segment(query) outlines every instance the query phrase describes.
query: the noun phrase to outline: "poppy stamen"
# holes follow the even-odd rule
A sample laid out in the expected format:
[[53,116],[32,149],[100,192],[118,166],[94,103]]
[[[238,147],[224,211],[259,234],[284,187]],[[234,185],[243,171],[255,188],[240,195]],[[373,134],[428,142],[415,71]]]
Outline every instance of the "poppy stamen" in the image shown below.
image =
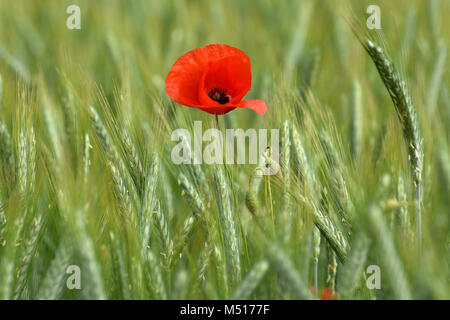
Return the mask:
[[221,104],[225,104],[227,103],[231,100],[231,96],[226,94],[226,93],[225,89],[221,88],[214,88],[209,91],[208,95],[212,100],[216,101]]

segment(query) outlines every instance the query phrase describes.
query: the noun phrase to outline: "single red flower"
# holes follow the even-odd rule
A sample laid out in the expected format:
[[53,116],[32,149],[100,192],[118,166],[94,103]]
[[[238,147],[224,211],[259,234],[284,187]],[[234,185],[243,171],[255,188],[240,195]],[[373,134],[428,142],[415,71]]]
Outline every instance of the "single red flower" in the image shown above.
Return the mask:
[[[337,300],[337,298],[335,295],[331,296],[331,292],[329,287],[327,287],[322,290],[318,289],[317,295],[320,300]],[[312,286],[310,286],[310,289],[313,294],[314,294],[314,287]]]
[[224,44],[213,44],[207,46],[198,48],[188,52],[179,58],[172,67],[166,79],[165,89],[170,98],[182,105],[198,108],[212,114],[224,114],[237,108],[248,108],[260,114],[264,114],[268,108],[263,100],[242,100],[251,87],[251,66],[249,57],[241,50]]
[[338,298],[335,295],[331,296],[330,288],[327,287],[321,291],[319,289],[319,298],[320,296],[322,300],[335,300]]

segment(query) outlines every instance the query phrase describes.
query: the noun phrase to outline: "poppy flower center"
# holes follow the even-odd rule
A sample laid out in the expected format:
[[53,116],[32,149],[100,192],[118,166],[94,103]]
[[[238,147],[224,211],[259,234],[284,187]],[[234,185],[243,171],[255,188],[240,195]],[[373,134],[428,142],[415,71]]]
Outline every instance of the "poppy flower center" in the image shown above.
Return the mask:
[[212,100],[216,101],[221,104],[225,104],[227,103],[231,100],[231,96],[226,94],[226,93],[225,89],[221,88],[214,88],[209,91],[208,95]]

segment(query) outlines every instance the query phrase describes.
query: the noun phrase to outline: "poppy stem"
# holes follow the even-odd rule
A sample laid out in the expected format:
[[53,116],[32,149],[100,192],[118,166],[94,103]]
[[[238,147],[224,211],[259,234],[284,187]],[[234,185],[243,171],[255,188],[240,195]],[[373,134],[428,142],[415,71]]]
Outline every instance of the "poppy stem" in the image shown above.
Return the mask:
[[314,294],[317,299],[318,296],[318,260],[315,260],[314,263]]
[[215,116],[216,126],[219,131],[221,131],[220,128],[218,116],[216,113]]

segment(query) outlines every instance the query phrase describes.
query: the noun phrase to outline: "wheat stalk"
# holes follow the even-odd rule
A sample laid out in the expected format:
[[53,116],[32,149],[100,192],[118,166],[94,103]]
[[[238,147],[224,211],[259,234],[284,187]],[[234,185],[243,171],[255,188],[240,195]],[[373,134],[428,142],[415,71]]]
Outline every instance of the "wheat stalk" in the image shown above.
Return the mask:
[[351,130],[350,128],[351,136],[351,152],[354,160],[357,160],[360,153],[361,146],[362,140],[363,124],[363,120],[361,107],[362,93],[360,82],[356,80],[353,83],[351,98]]
[[362,276],[364,269],[365,264],[367,259],[370,246],[370,242],[366,235],[362,234],[358,234],[353,242],[348,258],[343,267],[340,279],[339,286],[339,291],[345,296],[350,294],[357,287],[358,283]]
[[332,197],[337,207],[340,219],[346,229],[346,234],[349,235],[351,227],[350,223],[351,219],[351,214],[353,211],[353,205],[348,192],[346,183],[341,170],[341,160],[338,152],[329,135],[322,130],[319,135],[319,138],[327,159],[328,165],[331,169],[331,183],[333,190]]
[[23,130],[20,130],[18,145],[18,154],[17,156],[18,160],[17,177],[17,181],[19,190],[22,194],[27,191],[28,181],[28,151],[27,153],[28,148],[28,144]]
[[173,253],[173,242],[170,235],[169,230],[168,224],[165,216],[161,209],[160,204],[158,200],[156,211],[155,209],[154,216],[156,227],[160,236],[160,240],[162,244],[166,261],[167,266],[169,266]]
[[150,249],[149,248],[146,252],[146,258],[148,266],[150,270],[151,278],[151,284],[153,288],[155,294],[158,299],[167,299],[167,294],[165,288],[164,283],[159,265],[159,263]]
[[56,159],[57,169],[61,165],[63,161],[64,153],[56,120],[55,121],[54,115],[54,111],[49,108],[45,108],[44,113],[44,117],[47,128],[48,133],[52,144],[52,148]]
[[[173,216],[174,212],[174,195],[172,189],[172,187],[170,183],[163,183],[162,186],[162,195],[163,199],[162,203],[166,204],[167,215],[169,219]],[[168,173],[167,166],[162,165],[161,172],[161,180],[164,181],[169,182],[171,178],[171,177]]]
[[181,269],[176,274],[171,297],[172,300],[183,300],[187,293],[187,291],[189,283],[189,275],[185,269]]
[[306,203],[312,210],[314,217],[314,222],[316,226],[320,230],[337,254],[340,260],[344,262],[348,247],[348,243],[340,230],[336,227],[328,216],[323,212],[318,203],[316,193],[318,184],[314,174],[311,169],[300,137],[295,127],[293,125],[292,130],[293,145],[299,167],[302,169],[302,176],[308,191],[307,192],[307,198],[300,197],[301,202]]
[[292,126],[292,145],[294,149],[295,154],[295,158],[298,164],[298,167],[302,170],[301,172],[302,178],[310,188],[315,189],[317,183],[313,172],[308,160],[302,141],[298,132],[295,126]]
[[373,235],[377,239],[377,243],[382,253],[381,258],[386,269],[385,273],[390,282],[392,291],[397,299],[411,299],[410,289],[406,277],[401,260],[396,251],[392,237],[384,220],[381,210],[375,206],[371,206],[369,209],[369,218],[371,223]]
[[448,195],[450,192],[450,158],[449,153],[444,150],[439,150],[438,153],[438,164],[439,172],[442,178],[440,181],[443,193],[447,203],[448,203],[450,199],[449,199]]
[[86,133],[85,138],[84,145],[83,164],[83,178],[85,183],[87,183],[88,176],[90,164],[91,164],[90,157],[90,150],[92,147],[90,143],[90,139],[89,134]]
[[197,216],[202,213],[205,209],[205,206],[202,199],[196,189],[194,185],[190,183],[190,182],[185,175],[181,172],[180,172],[178,176],[178,184],[181,186],[182,190],[182,195],[186,195],[189,199],[192,206],[193,212],[195,216]]
[[27,215],[27,210],[21,210],[20,215],[5,227],[5,241],[2,245],[4,246],[1,251],[2,255],[2,259],[0,261],[0,271],[2,275],[0,278],[0,299],[11,299],[12,290],[15,278],[14,271],[17,253],[19,247],[21,242],[22,232],[25,226],[25,219]]
[[[118,238],[117,238],[113,232],[109,233],[111,244],[110,248],[111,256],[111,261],[113,262],[114,270],[118,274],[120,282],[120,287],[123,298],[127,300],[131,298],[132,283],[131,284],[130,279],[126,264],[124,252]],[[136,272],[135,276],[141,275],[141,272]]]
[[285,120],[282,125],[281,146],[281,167],[284,185],[284,191],[283,195],[284,199],[283,203],[284,211],[289,205],[289,197],[288,192],[290,185],[290,162],[291,152],[290,154],[291,149],[290,128],[290,124],[288,120]]
[[191,232],[194,225],[195,219],[194,217],[190,216],[184,220],[184,221],[182,229],[182,241],[180,241],[180,244],[184,245]]
[[320,247],[320,232],[317,228],[313,228],[313,235],[314,253],[313,257],[314,265],[314,293],[317,298],[318,292],[318,267],[319,263]]
[[327,282],[329,285],[330,289],[330,293],[332,296],[335,295],[336,291],[336,285],[337,271],[338,265],[337,258],[336,254],[328,244],[328,251],[327,249],[328,255],[328,260],[329,258],[328,267]]
[[118,199],[121,210],[124,214],[130,214],[133,206],[128,191],[127,186],[119,171],[116,167],[112,161],[108,161],[108,165],[110,169],[114,184],[115,189],[115,193]]
[[0,106],[2,105],[3,97],[3,82],[1,74],[0,75]]
[[256,263],[255,264],[247,275],[241,283],[235,290],[231,298],[236,300],[243,299],[248,299],[261,282],[267,272],[269,268],[269,264],[265,259]]
[[0,299],[4,300],[11,299],[11,288],[14,277],[13,278],[14,270],[14,265],[12,255],[10,252],[13,250],[9,250],[9,254],[3,253],[2,256],[2,261],[0,261],[0,271],[2,275],[0,279]]
[[416,112],[412,99],[408,91],[406,84],[401,78],[400,74],[396,71],[394,66],[382,48],[371,40],[365,40],[362,44],[372,59],[389,94],[395,107],[403,132],[403,136],[405,140],[408,151],[408,156],[416,193],[417,208],[416,213],[417,235],[420,250],[422,239],[421,223],[422,191],[423,150],[422,139],[419,130]]
[[20,264],[17,271],[16,287],[15,289],[14,298],[17,299],[21,298],[27,281],[28,270],[32,261],[32,259],[35,254],[39,237],[40,232],[42,225],[42,216],[38,216],[33,219],[31,229],[25,242],[21,258],[20,259]]
[[149,243],[152,218],[153,211],[156,204],[157,199],[156,192],[159,178],[159,174],[160,164],[158,154],[157,156],[156,151],[153,155],[151,164],[147,176],[145,180],[146,182],[142,203],[141,211],[139,219],[139,228],[141,236],[141,242],[142,250],[145,251]]
[[230,199],[231,195],[231,192],[225,180],[225,176],[221,167],[217,167],[217,169],[214,173],[214,183],[217,195],[217,200],[224,241],[225,246],[230,265],[230,270],[233,281],[237,281],[241,278],[240,263],[240,253],[236,227]]
[[296,299],[312,299],[311,294],[306,284],[301,276],[297,271],[295,267],[292,262],[286,255],[279,247],[275,245],[271,245],[268,250],[270,260],[273,266],[281,278],[285,281],[286,285],[290,287]]
[[84,208],[74,207],[74,208],[67,203],[67,200],[62,197],[59,200],[61,206],[67,215],[72,215],[74,219],[73,230],[77,246],[76,250],[80,254],[82,263],[82,269],[86,271],[88,281],[85,282],[86,285],[82,292],[87,298],[103,300],[107,298],[106,295],[102,275],[102,268],[98,261],[94,243],[88,232],[86,224],[86,212]]
[[1,201],[0,204],[0,248],[6,245],[6,240],[3,236],[6,229],[7,221],[3,206],[4,206]]
[[439,45],[436,61],[433,70],[431,77],[429,86],[427,92],[427,99],[426,101],[427,105],[427,109],[431,117],[435,116],[435,112],[437,105],[438,99],[444,73],[445,67],[446,58],[447,50],[445,42],[441,41]]
[[401,176],[399,176],[398,181],[397,192],[399,204],[398,212],[398,216],[399,216],[398,220],[402,228],[402,230],[408,231],[410,227],[410,225],[408,213],[407,201],[407,197],[405,189],[405,185],[403,180]]
[[316,226],[320,230],[336,253],[341,261],[344,262],[346,258],[347,253],[349,246],[347,241],[342,233],[333,223],[330,218],[326,215],[318,208],[312,204],[311,204],[314,214],[314,222]]
[[4,178],[11,182],[12,178],[13,178],[12,174],[14,171],[14,158],[12,152],[12,143],[10,135],[7,128],[5,124],[1,122],[0,125],[0,155],[1,167],[2,173]]
[[204,246],[201,253],[201,266],[199,272],[198,278],[203,282],[206,280],[206,271],[210,263],[210,259],[212,252],[212,248],[208,240],[209,236],[205,242]]
[[138,190],[142,190],[142,186],[144,185],[145,179],[145,174],[142,162],[136,148],[129,135],[124,129],[122,133],[123,137],[124,143],[123,142],[125,154],[128,160],[129,165],[131,169],[130,172],[131,172],[136,185],[138,188]]
[[66,277],[66,272],[71,256],[71,251],[68,247],[64,239],[57,249],[56,254],[53,260],[52,260],[43,280],[39,288],[38,295],[39,299],[47,300],[51,300],[60,299],[64,286],[64,281]]
[[220,283],[220,287],[223,288],[225,298],[226,297],[228,297],[229,288],[230,284],[228,280],[228,274],[226,270],[226,262],[223,256],[222,252],[217,245],[214,245],[214,247],[213,252],[215,257],[216,263],[216,271],[219,278]]
[[285,120],[282,125],[281,146],[281,167],[283,179],[283,184],[282,217],[282,224],[284,227],[284,241],[288,241],[290,238],[291,227],[290,218],[290,203],[289,205],[290,198],[289,194],[290,184],[290,167],[291,147],[290,128],[290,124],[288,120]]
[[118,152],[116,147],[107,132],[107,131],[95,109],[91,105],[88,109],[89,115],[96,134],[105,153],[112,172],[114,182],[116,183],[116,190],[120,190],[119,198],[124,195],[125,190],[128,195],[130,200],[124,208],[129,209],[132,202],[132,208],[138,202],[136,189],[129,176],[124,163]]

